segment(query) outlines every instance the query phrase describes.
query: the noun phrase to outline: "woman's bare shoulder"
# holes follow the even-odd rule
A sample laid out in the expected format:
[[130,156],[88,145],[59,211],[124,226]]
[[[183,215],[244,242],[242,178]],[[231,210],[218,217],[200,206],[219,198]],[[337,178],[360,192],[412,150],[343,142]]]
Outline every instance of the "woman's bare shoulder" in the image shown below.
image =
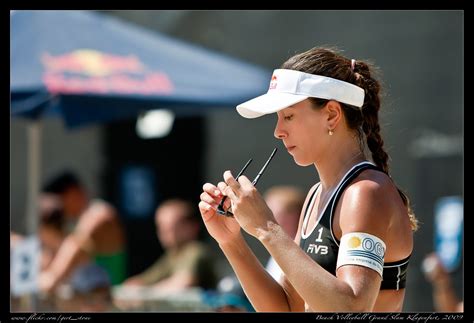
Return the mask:
[[340,209],[340,223],[342,232],[349,231],[367,230],[365,232],[373,231],[385,235],[389,229],[395,217],[401,214],[406,214],[406,209],[395,185],[391,179],[385,173],[374,170],[366,170],[359,175],[345,190],[341,196]]

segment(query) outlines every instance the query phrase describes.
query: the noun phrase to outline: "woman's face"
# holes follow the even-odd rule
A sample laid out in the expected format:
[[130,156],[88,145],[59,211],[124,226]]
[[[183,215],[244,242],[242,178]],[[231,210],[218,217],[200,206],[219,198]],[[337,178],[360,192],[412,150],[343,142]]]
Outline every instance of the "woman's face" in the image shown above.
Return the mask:
[[315,109],[308,99],[277,112],[278,118],[274,133],[275,138],[282,140],[287,150],[293,157],[296,163],[301,166],[307,166],[313,164],[320,155],[324,153],[324,141],[320,138],[325,138],[329,135],[326,123],[327,118],[323,118],[326,114],[325,109]]

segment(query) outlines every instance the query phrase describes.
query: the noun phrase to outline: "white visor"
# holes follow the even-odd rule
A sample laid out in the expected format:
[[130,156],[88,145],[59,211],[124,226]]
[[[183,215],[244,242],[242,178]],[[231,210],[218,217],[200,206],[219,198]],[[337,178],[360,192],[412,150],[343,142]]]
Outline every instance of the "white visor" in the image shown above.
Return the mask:
[[270,83],[269,89],[267,93],[238,105],[236,109],[240,115],[246,118],[256,118],[266,114],[273,113],[302,101],[310,97],[332,100],[358,107],[362,107],[365,93],[363,89],[353,84],[332,78],[293,70],[283,69],[276,69],[273,73]]

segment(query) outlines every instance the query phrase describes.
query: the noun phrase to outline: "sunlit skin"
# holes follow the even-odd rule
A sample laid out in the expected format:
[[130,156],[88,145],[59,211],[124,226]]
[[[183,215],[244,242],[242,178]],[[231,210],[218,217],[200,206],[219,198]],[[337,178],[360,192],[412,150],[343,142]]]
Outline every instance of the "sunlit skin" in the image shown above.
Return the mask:
[[277,112],[277,123],[274,132],[274,136],[281,141],[289,153],[294,157],[295,163],[301,166],[307,166],[313,164],[318,160],[318,156],[323,156],[327,153],[329,140],[323,141],[327,136],[327,131],[324,127],[321,116],[325,110],[317,110],[312,108],[308,100],[304,101]]
[[[199,205],[202,217],[209,233],[216,240],[231,264],[254,307],[259,311],[346,311],[353,312],[376,311],[401,311],[405,290],[380,290],[381,277],[372,269],[355,265],[346,265],[338,268],[335,276],[326,271],[309,257],[298,245],[301,234],[302,215],[295,241],[291,240],[277,222],[261,195],[246,176],[241,176],[237,182],[229,170],[223,174],[224,180],[216,185],[209,183],[204,184]],[[305,166],[313,164],[319,174],[321,186],[309,219],[308,229],[313,228],[321,209],[332,191],[344,174],[354,165],[366,159],[361,151],[357,134],[347,126],[340,104],[331,100],[321,109],[315,109],[309,99],[277,112],[278,118],[274,133],[275,137],[281,140],[298,165]],[[333,228],[338,240],[345,233],[358,231],[372,234],[383,240],[388,247],[385,254],[385,262],[403,259],[411,253],[413,246],[412,232],[406,208],[395,186],[388,176],[374,170],[365,170],[359,174],[342,195],[336,207]],[[281,285],[273,280],[265,271],[242,237],[240,227],[259,240],[275,259],[285,273]],[[215,209],[223,196],[228,196],[227,207],[231,204],[234,218],[216,215]],[[309,190],[303,211],[315,187]]]

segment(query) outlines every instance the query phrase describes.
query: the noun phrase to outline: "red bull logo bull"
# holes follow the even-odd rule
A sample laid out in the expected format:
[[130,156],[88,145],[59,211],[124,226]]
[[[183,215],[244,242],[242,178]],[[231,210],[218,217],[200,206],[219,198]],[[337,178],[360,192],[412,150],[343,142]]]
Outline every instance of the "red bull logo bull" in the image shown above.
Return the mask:
[[81,49],[68,53],[54,56],[48,53],[42,55],[41,60],[45,68],[43,80],[49,92],[56,94],[63,93],[75,94],[84,93],[105,93],[140,94],[147,95],[172,93],[173,89],[173,85],[165,73],[158,71],[151,71],[146,68],[135,55],[122,56],[104,53],[95,50],[87,49]]
[[277,77],[276,75],[272,75],[271,81],[270,83],[269,90],[274,89],[276,88],[277,84]]

